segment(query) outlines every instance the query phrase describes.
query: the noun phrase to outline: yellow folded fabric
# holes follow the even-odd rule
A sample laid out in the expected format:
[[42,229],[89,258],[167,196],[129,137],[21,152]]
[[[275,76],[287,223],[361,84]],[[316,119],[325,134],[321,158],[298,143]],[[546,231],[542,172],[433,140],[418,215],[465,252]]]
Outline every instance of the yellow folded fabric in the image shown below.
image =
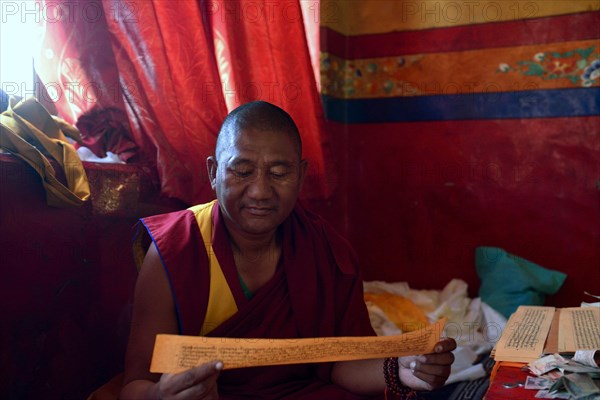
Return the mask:
[[[80,206],[90,198],[90,189],[86,174],[81,161],[74,147],[67,141],[66,136],[79,140],[79,131],[62,119],[52,116],[36,99],[31,98],[10,106],[8,110],[0,114],[0,147],[28,163],[41,178],[46,194],[47,205],[57,207]],[[47,157],[50,157],[57,161],[66,176],[67,186],[63,185],[56,177],[56,172]]]

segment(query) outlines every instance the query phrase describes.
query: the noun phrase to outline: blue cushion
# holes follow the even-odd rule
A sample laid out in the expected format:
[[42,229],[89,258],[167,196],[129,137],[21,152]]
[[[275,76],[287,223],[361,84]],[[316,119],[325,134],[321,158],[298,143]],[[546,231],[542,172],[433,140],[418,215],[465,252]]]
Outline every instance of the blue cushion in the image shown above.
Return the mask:
[[545,295],[554,294],[559,290],[567,276],[561,272],[547,269],[532,262],[511,254],[500,248],[492,247],[477,247],[475,257],[476,269],[481,282],[479,293],[481,299],[493,308],[508,318],[516,310],[519,305],[544,305]]

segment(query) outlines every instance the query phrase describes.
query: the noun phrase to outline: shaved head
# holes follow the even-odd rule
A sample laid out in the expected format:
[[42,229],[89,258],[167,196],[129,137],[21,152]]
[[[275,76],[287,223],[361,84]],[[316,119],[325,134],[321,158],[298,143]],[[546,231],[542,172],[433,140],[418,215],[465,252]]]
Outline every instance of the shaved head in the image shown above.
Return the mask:
[[292,118],[282,109],[266,102],[256,101],[241,106],[232,111],[224,121],[218,136],[215,155],[207,158],[207,168],[212,188],[215,192],[228,231],[233,241],[251,238],[262,237],[274,238],[278,228],[293,210],[303,183],[308,164],[306,160],[302,160],[301,142],[299,132]]
[[295,143],[299,160],[302,156],[302,144],[300,135],[297,127],[290,115],[282,109],[270,103],[262,101],[254,101],[240,106],[231,112],[224,120],[217,139],[215,156],[218,161],[222,151],[233,144],[236,138],[241,131],[248,130],[267,131],[290,135]]

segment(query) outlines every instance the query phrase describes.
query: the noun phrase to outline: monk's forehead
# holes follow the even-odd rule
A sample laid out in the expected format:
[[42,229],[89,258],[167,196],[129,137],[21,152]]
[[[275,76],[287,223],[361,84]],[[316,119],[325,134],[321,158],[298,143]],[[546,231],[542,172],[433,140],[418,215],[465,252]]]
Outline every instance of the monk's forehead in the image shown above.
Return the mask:
[[294,151],[298,154],[298,158],[301,158],[301,144],[296,133],[290,130],[282,129],[267,129],[249,126],[243,127],[232,124],[228,129],[222,130],[219,137],[219,142],[217,148],[217,156],[218,160],[222,156],[224,152],[230,153],[239,143],[251,143],[256,138],[261,135],[263,135],[271,140],[284,140],[292,146]]

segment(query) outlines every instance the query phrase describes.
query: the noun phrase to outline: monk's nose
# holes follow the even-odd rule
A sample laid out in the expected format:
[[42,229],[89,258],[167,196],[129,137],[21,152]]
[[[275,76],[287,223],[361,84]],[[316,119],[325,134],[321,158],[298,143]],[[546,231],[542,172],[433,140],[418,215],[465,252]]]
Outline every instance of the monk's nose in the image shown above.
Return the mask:
[[272,187],[268,178],[268,175],[261,172],[250,184],[248,188],[247,193],[249,197],[255,200],[262,200],[269,199],[272,195]]

